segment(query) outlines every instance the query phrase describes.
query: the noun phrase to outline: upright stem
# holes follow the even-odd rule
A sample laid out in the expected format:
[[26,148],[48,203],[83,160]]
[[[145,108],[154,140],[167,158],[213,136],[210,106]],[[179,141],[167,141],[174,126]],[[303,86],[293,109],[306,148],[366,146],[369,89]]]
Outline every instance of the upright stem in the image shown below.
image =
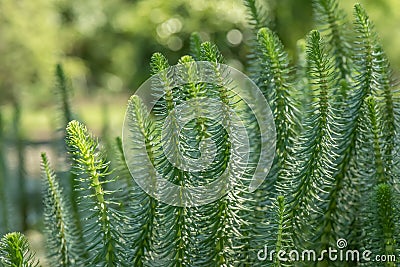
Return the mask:
[[17,183],[19,192],[18,196],[20,213],[21,217],[21,227],[22,231],[26,231],[28,229],[27,218],[28,208],[27,206],[28,204],[26,196],[27,194],[25,184],[26,184],[25,169],[25,154],[24,156],[25,149],[22,131],[21,128],[21,109],[19,101],[15,99],[14,103],[14,116],[13,123],[14,121],[13,127],[15,139],[15,144],[17,152],[18,163],[17,164]]
[[8,230],[9,223],[8,220],[8,214],[7,209],[8,209],[6,193],[6,185],[7,183],[6,178],[7,180],[6,167],[4,154],[4,143],[3,122],[2,117],[0,112],[0,212],[1,210],[0,219],[0,234],[4,233],[2,232]]

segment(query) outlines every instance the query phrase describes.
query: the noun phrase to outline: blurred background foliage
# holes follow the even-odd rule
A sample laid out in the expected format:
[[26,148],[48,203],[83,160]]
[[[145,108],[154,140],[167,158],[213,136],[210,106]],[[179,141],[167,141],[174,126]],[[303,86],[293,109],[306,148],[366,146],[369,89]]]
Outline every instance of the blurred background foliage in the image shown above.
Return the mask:
[[[53,66],[58,62],[62,62],[80,98],[83,94],[92,96],[100,91],[108,91],[114,93],[133,91],[149,76],[149,58],[154,51],[162,51],[167,57],[176,61],[181,55],[187,53],[190,33],[194,31],[199,32],[203,40],[211,40],[220,46],[229,64],[240,69],[245,66],[246,52],[245,42],[250,37],[246,25],[245,9],[240,0],[178,0],[174,1],[152,0],[133,1],[119,0],[112,1],[98,0],[52,0],[20,1],[4,0],[0,3],[0,103],[4,105],[21,98],[34,108],[40,108],[52,101]],[[271,23],[293,56],[297,40],[301,39],[312,27],[312,17],[311,0],[261,0],[269,11]],[[399,2],[394,0],[362,0],[371,17],[375,21],[386,49],[395,67],[400,66],[400,30],[399,26],[400,15]],[[342,6],[349,14],[353,5],[352,1],[342,1]]]
[[[134,89],[142,83],[149,75],[148,61],[152,53],[160,50],[168,54],[169,58],[177,59],[188,50],[188,40],[191,32],[198,31],[205,40],[213,40],[222,46],[228,58],[244,61],[245,57],[242,42],[246,26],[243,6],[240,1],[224,0],[220,1],[196,0],[165,1],[161,0],[140,1],[64,0],[49,1],[45,0],[32,1],[24,0],[19,1],[5,0],[0,3],[0,51],[2,58],[0,65],[1,98],[3,104],[22,94],[33,98],[31,104],[40,105],[46,104],[51,98],[49,92],[53,78],[52,72],[56,62],[62,62],[72,79],[74,87],[91,94],[99,90],[109,90],[115,92]],[[237,60],[236,65],[241,64]]]
[[[55,92],[55,65],[62,62],[68,78],[68,86],[72,88],[71,101],[73,112],[98,135],[116,136],[121,134],[121,127],[128,97],[150,76],[149,61],[152,53],[159,51],[165,54],[175,64],[179,57],[188,53],[190,34],[196,30],[204,41],[211,40],[218,45],[230,65],[242,71],[246,69],[247,45],[252,36],[246,21],[246,10],[241,0],[116,0],[112,1],[100,0],[1,0],[0,5],[0,197],[7,193],[10,202],[21,207],[22,211],[14,216],[27,216],[25,223],[15,223],[12,230],[25,230],[40,224],[40,196],[39,163],[41,150],[51,150],[51,146],[63,137],[53,129],[61,129],[58,96]],[[291,56],[295,59],[296,43],[310,31],[313,25],[311,0],[260,0],[260,4],[269,14],[269,20],[285,44]],[[400,66],[400,2],[396,0],[359,0],[365,7],[375,24],[396,73]],[[341,6],[349,16],[352,11],[353,1],[341,0]],[[25,200],[18,197],[21,192],[26,196]]]

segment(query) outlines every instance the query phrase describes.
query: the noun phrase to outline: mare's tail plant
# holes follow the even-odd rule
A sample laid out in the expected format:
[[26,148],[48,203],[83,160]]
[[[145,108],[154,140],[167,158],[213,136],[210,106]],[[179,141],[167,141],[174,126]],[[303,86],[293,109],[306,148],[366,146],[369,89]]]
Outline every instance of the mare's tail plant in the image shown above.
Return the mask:
[[0,240],[0,266],[8,267],[12,267],[16,266],[21,267],[34,267],[38,266],[39,262],[35,259],[35,255],[30,249],[28,242],[25,236],[18,232],[14,232],[4,235]]
[[[262,129],[252,111],[253,106],[241,98],[223,66],[224,58],[216,46],[209,42],[202,42],[198,34],[191,35],[190,56],[182,56],[172,70],[168,61],[160,52],[151,57],[151,96],[159,97],[151,110],[139,96],[133,96],[129,99],[123,139],[117,139],[115,152],[116,168],[112,169],[99,142],[83,124],[73,120],[67,124],[66,140],[74,177],[77,207],[80,215],[78,225],[64,191],[47,158],[43,155],[45,219],[48,258],[53,266],[238,266],[398,266],[396,258],[399,254],[399,172],[398,93],[392,79],[389,63],[371,21],[361,5],[356,4],[351,25],[335,0],[313,0],[313,6],[318,30],[310,31],[304,43],[299,45],[299,62],[292,61],[279,38],[273,31],[258,2],[247,0],[246,4],[253,29],[249,72],[271,108],[276,130],[276,142],[272,166],[263,183],[253,193],[246,190],[255,171],[262,145],[260,136]],[[234,176],[230,190],[214,190],[221,197],[203,205],[185,205],[184,200],[201,201],[207,197],[189,193],[181,187],[180,191],[167,190],[171,184],[191,189],[212,184],[216,178],[227,173]],[[195,116],[183,123],[178,110],[184,110],[185,103],[193,103],[188,113],[196,113],[205,105],[195,100],[205,98],[225,104],[209,116]],[[11,239],[5,235],[0,258],[8,265],[10,248],[26,247],[21,237]],[[229,136],[236,131],[233,118],[241,118],[248,130],[249,142]],[[212,83],[199,79],[195,61],[208,62],[207,77]],[[236,145],[247,148],[247,165],[243,164]],[[197,168],[197,159],[210,160],[206,168]],[[373,259],[378,255],[385,255],[390,260],[379,263]],[[179,199],[176,203],[164,203],[160,196]],[[333,258],[327,252],[333,250],[341,252]],[[172,75],[185,83],[177,84]]]
[[81,253],[83,247],[79,240],[78,229],[74,220],[73,211],[68,199],[59,184],[58,178],[50,165],[47,155],[42,152],[42,162],[43,184],[44,190],[43,194],[44,208],[44,221],[48,258],[50,262],[57,262],[59,266],[81,266],[82,264],[79,253]]
[[119,204],[112,198],[113,191],[107,190],[107,185],[116,181],[115,180],[109,170],[109,162],[106,162],[106,158],[104,153],[96,138],[89,133],[85,126],[75,121],[71,121],[67,127],[66,143],[73,160],[73,172],[75,173],[78,184],[77,190],[81,191],[78,201],[78,205],[84,217],[83,233],[87,246],[89,246],[87,264],[95,266],[124,266],[126,254],[122,244],[126,244],[123,239],[121,231],[123,228],[124,217],[117,210]]
[[[70,121],[72,121],[75,117],[71,104],[72,86],[64,70],[63,64],[58,63],[55,68],[55,86],[54,88],[57,99],[58,106],[59,124],[57,131],[61,132],[61,144],[56,141],[56,154],[65,154],[66,150],[63,140],[66,135],[66,127]],[[65,184],[65,193],[71,209],[70,212],[70,216],[78,231],[76,232],[78,243],[84,244],[84,241],[82,231],[82,224],[80,218],[81,217],[77,202],[79,192],[75,188],[79,186],[77,181],[75,172],[69,171],[66,176],[65,182],[60,184]],[[71,164],[71,156],[66,159],[67,164]]]

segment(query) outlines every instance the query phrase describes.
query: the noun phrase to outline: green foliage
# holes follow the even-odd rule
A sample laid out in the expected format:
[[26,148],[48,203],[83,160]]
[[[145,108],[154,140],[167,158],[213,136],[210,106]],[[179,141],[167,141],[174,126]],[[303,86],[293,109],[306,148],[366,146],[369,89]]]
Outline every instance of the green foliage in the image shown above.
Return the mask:
[[[368,238],[367,245],[374,253],[384,255],[397,255],[399,250],[398,247],[399,234],[398,230],[399,226],[398,221],[399,220],[398,215],[398,200],[391,186],[384,183],[382,183],[375,187],[372,193],[371,204],[371,210],[369,216],[370,221],[373,223],[369,228],[370,232],[366,233]],[[395,262],[389,263],[385,266],[396,266]]]
[[[130,214],[133,214],[131,225],[133,226],[130,232],[133,252],[130,256],[130,262],[137,266],[144,266],[148,265],[156,249],[153,237],[157,234],[156,229],[161,226],[160,222],[156,220],[158,214],[155,209],[159,206],[158,201],[151,197],[145,192],[132,180],[124,158],[120,163],[120,173],[127,175],[127,183],[133,183],[129,190],[129,202],[128,207]],[[128,111],[130,115],[129,126],[132,136],[132,140],[145,140],[145,152],[148,153],[151,163],[154,164],[155,158],[154,140],[153,133],[154,129],[145,106],[143,105],[138,97],[133,96],[129,101],[128,107]],[[146,179],[148,175],[148,165],[141,153],[132,151],[135,157],[134,160],[139,168],[135,168],[133,175],[139,179]],[[124,156],[121,143],[119,155]],[[150,173],[150,179],[155,179],[155,173]],[[164,233],[159,236],[162,237]]]
[[30,250],[29,246],[28,241],[24,235],[20,233],[16,232],[11,233],[7,234],[0,239],[0,265],[6,267],[34,267],[39,265],[38,261],[34,257],[34,253]]
[[288,156],[287,148],[291,146],[296,133],[298,110],[294,101],[295,92],[293,92],[293,77],[287,53],[285,52],[282,44],[277,36],[272,31],[267,28],[262,28],[258,33],[258,46],[261,52],[258,64],[262,66],[258,78],[257,83],[267,99],[269,103],[274,115],[277,134],[277,153],[279,161],[278,166],[283,167],[284,163]]
[[[288,169],[292,170],[288,183],[285,187],[290,190],[289,199],[294,231],[294,238],[298,247],[303,246],[310,249],[315,244],[312,240],[320,239],[325,228],[324,223],[325,215],[327,208],[328,193],[334,182],[333,178],[334,166],[336,156],[333,152],[336,144],[335,133],[334,133],[336,117],[330,105],[330,101],[334,82],[334,76],[332,60],[328,57],[322,46],[322,41],[319,32],[313,30],[308,37],[307,46],[308,78],[313,91],[312,94],[314,100],[305,116],[303,124],[303,132],[296,141],[294,148],[293,158],[290,159],[290,163]],[[322,240],[316,245],[324,247],[328,245],[323,243],[328,241]],[[316,225],[312,225],[315,221]]]
[[106,185],[115,181],[114,179],[109,177],[108,168],[109,164],[105,160],[105,156],[100,147],[96,139],[87,131],[86,127],[76,121],[71,121],[67,127],[67,136],[66,138],[69,152],[72,156],[74,163],[73,169],[79,182],[79,187],[75,188],[83,193],[78,200],[85,224],[83,230],[86,243],[90,246],[88,263],[94,266],[123,266],[126,255],[123,253],[121,233],[118,229],[124,229],[121,225],[123,222],[121,216],[116,210],[118,204],[114,202],[110,196],[113,192],[105,188]]
[[[64,71],[64,68],[62,64],[57,64],[55,70],[55,76],[56,80],[55,85],[55,91],[58,99],[57,103],[59,103],[59,118],[60,116],[59,128],[62,132],[60,143],[55,145],[59,145],[55,148],[61,152],[61,153],[65,153],[66,151],[65,145],[63,141],[66,135],[65,129],[69,122],[73,120],[75,116],[74,116],[71,105],[71,94],[72,89],[70,85],[70,81]],[[77,181],[75,173],[71,171],[67,174],[68,176],[68,182],[66,188],[64,190],[68,198],[64,201],[71,204],[66,204],[71,215],[70,222],[73,223],[76,229],[71,229],[76,238],[73,243],[80,244],[84,244],[84,242],[78,204],[76,200],[79,194],[75,189],[79,185]],[[71,158],[68,158],[68,163],[71,164]]]
[[73,115],[71,110],[70,99],[70,94],[71,94],[66,75],[65,75],[63,67],[60,63],[56,65],[55,75],[57,79],[56,84],[56,91],[59,95],[60,100],[57,102],[61,103],[61,107],[60,108],[62,112],[63,118],[63,127],[64,127],[73,119]]
[[191,34],[190,39],[190,52],[191,56],[196,60],[199,60],[201,55],[201,50],[200,52],[201,46],[201,39],[198,33],[196,32],[195,32]]
[[45,153],[42,153],[42,167],[44,192],[43,196],[44,202],[44,223],[48,248],[48,258],[50,262],[57,262],[59,266],[81,266],[82,264],[79,254],[83,251],[78,239],[79,235],[73,215],[72,209],[62,190],[60,187],[57,177],[52,169]]
[[257,60],[261,53],[258,45],[257,47],[257,41],[256,39],[258,30],[264,27],[268,27],[269,21],[266,20],[267,14],[264,9],[257,1],[253,0],[243,0],[244,4],[247,8],[248,12],[248,20],[250,25],[253,32],[252,38],[250,40],[249,44],[250,48],[250,52],[248,55],[249,72],[252,79],[257,79],[259,74],[261,70],[261,66]]
[[[320,26],[322,31],[327,35],[327,41],[330,45],[331,51],[335,58],[335,67],[339,70],[341,79],[347,79],[350,74],[349,64],[350,64],[349,60],[351,60],[350,56],[349,45],[345,29],[345,15],[343,11],[339,9],[338,2],[334,0],[314,0],[313,4],[315,15]],[[341,81],[338,78],[337,81]]]
[[[68,122],[66,140],[76,184],[78,215],[83,231],[78,227],[56,176],[43,154],[45,221],[50,261],[58,266],[75,266],[81,263],[91,266],[352,266],[359,263],[334,261],[326,258],[320,261],[285,260],[276,256],[266,262],[257,258],[264,248],[289,251],[315,250],[318,257],[322,251],[337,248],[339,238],[345,238],[349,244],[345,249],[370,250],[376,255],[399,255],[399,219],[398,94],[392,81],[389,63],[367,14],[358,3],[354,8],[354,28],[350,27],[337,2],[332,0],[314,0],[313,4],[317,23],[322,32],[314,30],[309,33],[304,45],[299,44],[299,63],[293,65],[277,34],[265,27],[266,21],[256,1],[245,1],[257,36],[252,45],[251,74],[271,107],[276,128],[276,147],[273,165],[264,183],[253,193],[246,190],[260,151],[260,130],[249,106],[236,95],[225,69],[218,64],[225,61],[217,46],[209,42],[202,42],[199,34],[191,34],[191,56],[181,56],[173,73],[186,83],[178,87],[172,79],[169,62],[163,54],[157,52],[151,57],[152,93],[159,98],[151,112],[137,95],[129,99],[124,140],[130,142],[130,149],[124,152],[121,139],[117,139],[115,175],[98,140],[80,122]],[[249,166],[245,166],[231,154],[237,153],[229,134],[233,132],[230,113],[224,108],[215,119],[196,117],[181,127],[175,108],[186,102],[204,96],[218,100],[237,113],[249,129]],[[156,178],[160,174],[173,184],[191,187],[209,184],[226,171],[234,173],[243,168],[245,174],[232,181],[232,189],[213,202],[202,206],[170,205],[157,200],[154,194],[172,194]],[[216,145],[213,162],[204,170],[194,171],[181,167],[180,153],[189,158],[198,158],[212,149],[203,145],[209,139]],[[198,81],[194,60],[211,62],[211,69],[208,74],[215,84]],[[57,71],[62,90],[64,79],[60,67]],[[387,262],[384,266],[396,266],[399,262]],[[79,234],[83,236],[84,244],[77,242]],[[147,181],[146,189],[137,181]],[[201,108],[197,103],[193,108],[194,112]],[[378,262],[368,262],[372,267]],[[179,199],[182,205],[184,195]]]
[[267,26],[269,24],[267,15],[265,9],[258,1],[252,0],[243,0],[244,4],[247,8],[248,12],[248,20],[250,24],[255,31],[257,31],[262,28]]
[[[289,155],[289,149],[293,143],[297,131],[298,121],[298,109],[297,105],[294,101],[295,92],[293,88],[294,79],[288,56],[284,49],[282,44],[277,35],[267,28],[262,28],[258,31],[257,40],[257,48],[259,52],[258,58],[255,62],[259,69],[255,81],[268,101],[273,113],[276,129],[276,148],[274,161],[270,171],[264,183],[255,193],[255,205],[251,208],[259,211],[254,216],[254,230],[250,236],[253,243],[253,247],[261,248],[267,244],[269,248],[277,246],[280,241],[274,237],[278,229],[277,225],[271,222],[269,217],[275,217],[277,212],[271,212],[271,207],[275,205],[274,200],[280,192],[287,192],[284,181],[288,178],[284,173]],[[260,264],[256,262],[253,264]]]
[[[279,250],[289,251],[294,248],[293,245],[293,238],[291,235],[292,230],[290,217],[289,215],[288,206],[284,197],[285,196],[278,196],[274,205],[274,210],[276,213],[276,220],[275,225],[276,229],[272,235],[276,235],[273,240],[276,240],[275,251],[281,251]],[[276,257],[273,262],[273,266],[291,266],[290,263],[283,261]]]

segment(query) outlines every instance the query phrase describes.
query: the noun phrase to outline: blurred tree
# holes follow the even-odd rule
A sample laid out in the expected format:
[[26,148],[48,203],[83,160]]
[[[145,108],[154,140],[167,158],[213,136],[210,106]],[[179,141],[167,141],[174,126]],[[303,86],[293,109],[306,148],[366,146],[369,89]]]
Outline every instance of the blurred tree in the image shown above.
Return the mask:
[[7,174],[4,149],[4,145],[3,120],[1,110],[0,111],[0,235],[4,234],[5,232],[9,230],[8,226],[9,226],[8,210],[7,187],[8,182],[7,179]]
[[141,1],[115,1],[111,2],[96,0],[80,1],[76,0],[68,1],[64,0],[58,4],[59,11],[62,16],[63,28],[69,28],[70,45],[66,49],[66,56],[81,58],[87,67],[87,72],[84,80],[91,89],[99,87],[116,91],[128,88],[135,89],[149,76],[148,60],[154,51],[162,51],[175,61],[182,55],[188,51],[190,33],[197,30],[205,41],[211,39],[224,48],[224,53],[228,59],[245,59],[243,40],[246,36],[246,30],[245,10],[240,0],[224,0],[220,1],[202,0],[191,0],[165,1],[161,0]]
[[[38,0],[34,2],[26,0],[15,1],[5,0],[0,2],[0,54],[2,58],[0,65],[0,104],[17,98],[20,92],[27,92],[24,101],[47,103],[51,98],[52,70],[56,62],[62,62],[70,75],[75,88],[84,89],[91,94],[98,88],[115,92],[135,89],[149,76],[148,60],[153,52],[160,51],[172,60],[173,65],[182,54],[187,53],[190,33],[197,30],[204,41],[213,40],[222,50],[230,65],[241,69],[245,61],[246,48],[245,43],[250,33],[247,29],[245,10],[241,0],[178,0],[174,1],[152,0],[138,0],[134,1],[118,0],[113,1],[97,0],[58,0],[52,1]],[[269,7],[270,21],[293,56],[296,42],[311,29],[312,17],[311,0],[259,0],[260,4]],[[396,61],[396,55],[400,54],[400,39],[397,27],[400,9],[396,0],[359,0],[370,10],[371,16],[376,22],[385,46],[390,46],[389,57],[393,58],[395,67],[400,65],[400,59]],[[350,12],[350,4],[346,1],[341,1],[341,5]]]
[[5,0],[0,2],[0,53],[1,57],[0,66],[0,105],[10,101],[15,102],[22,90],[28,90],[35,93],[36,99],[41,99],[47,92],[46,88],[50,77],[52,77],[50,66],[54,63],[55,52],[59,48],[54,25],[56,21],[56,14],[52,6],[49,1],[43,0],[32,1],[26,0],[15,1],[11,0]]

